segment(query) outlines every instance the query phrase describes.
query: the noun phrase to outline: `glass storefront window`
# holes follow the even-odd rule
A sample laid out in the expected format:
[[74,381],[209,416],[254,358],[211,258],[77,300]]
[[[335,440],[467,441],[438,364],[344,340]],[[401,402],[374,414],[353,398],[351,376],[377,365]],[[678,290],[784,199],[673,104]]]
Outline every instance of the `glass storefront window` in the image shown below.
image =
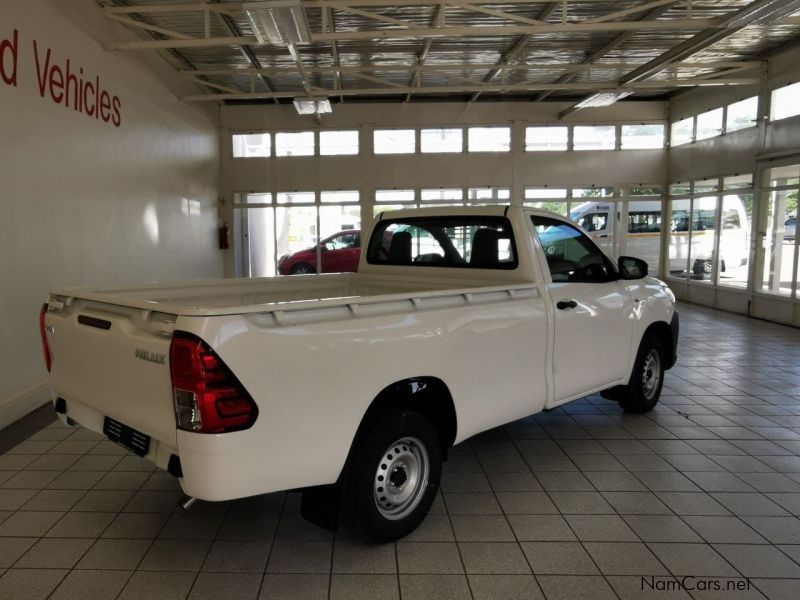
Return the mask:
[[723,108],[717,108],[697,115],[697,123],[695,139],[699,141],[721,135],[723,127],[722,119],[723,117]]
[[268,132],[258,134],[236,134],[232,135],[233,158],[246,158],[267,157],[271,157],[271,136]]
[[590,188],[572,188],[572,198],[609,198],[614,196],[614,188],[592,187]]
[[728,133],[755,126],[757,124],[758,102],[758,97],[754,96],[731,104],[727,106],[726,129]]
[[[294,206],[292,207],[278,207],[276,211],[275,230],[276,234],[277,256],[282,257],[315,247],[318,240],[317,221],[317,208],[313,206]],[[308,264],[312,266],[315,259],[309,258]]]
[[692,200],[691,225],[691,236],[689,252],[689,267],[691,271],[689,275],[690,279],[705,283],[711,283],[713,278],[714,250],[716,242],[716,225],[718,196],[704,196]]
[[315,152],[315,135],[313,131],[307,131],[303,132],[284,132],[276,134],[276,156],[280,157],[299,156],[313,156]]
[[404,190],[394,189],[388,190],[376,190],[375,195],[375,201],[378,203],[390,202],[395,203],[413,203],[415,199],[415,193],[413,189],[406,189]]
[[718,191],[719,179],[715,177],[716,178],[710,178],[695,180],[693,186],[693,194],[699,194]]
[[338,190],[336,191],[322,191],[320,194],[320,199],[321,203],[326,204],[357,203],[359,202],[359,191],[344,191]]
[[556,199],[567,198],[568,190],[564,188],[534,187],[526,188],[525,193],[525,200],[540,199],[547,199],[551,198]]
[[471,127],[468,131],[468,148],[469,152],[510,152],[510,143],[511,131],[509,127]]
[[460,128],[440,128],[436,129],[421,129],[421,153],[459,153],[463,151],[463,130]]
[[662,203],[660,199],[651,200],[631,200],[627,202],[627,227],[621,229],[621,243],[620,254],[636,257],[646,261],[652,273],[657,276],[660,266],[662,219]]
[[359,132],[356,130],[344,130],[340,131],[320,131],[320,156],[347,155],[357,155],[359,152]]
[[737,175],[725,177],[723,179],[723,190],[747,189],[752,187],[752,174],[745,174],[741,175]]
[[671,128],[671,146],[677,146],[689,143],[693,141],[694,117],[690,117],[676,122],[672,123]]
[[510,201],[510,190],[507,188],[469,188],[467,191],[467,201],[470,205],[493,204],[508,204]]
[[743,289],[747,287],[749,254],[751,234],[751,227],[752,193],[741,193],[739,194],[728,194],[722,197],[722,209],[719,251],[719,257],[717,263],[719,274],[719,284]]
[[669,275],[681,278],[686,278],[689,271],[688,265],[689,255],[689,236],[691,203],[690,199],[671,200],[669,213],[670,217],[668,237],[668,260],[667,271]]
[[616,146],[616,130],[615,126],[575,126],[573,130],[573,149],[577,151],[596,150],[614,150]]
[[671,196],[680,196],[689,194],[691,191],[691,185],[687,182],[678,182],[670,185],[669,192]]
[[236,275],[246,277],[266,277],[276,275],[274,224],[274,209],[270,207],[261,208],[235,208],[233,234],[237,260],[236,269]]
[[769,186],[775,188],[769,192],[769,212],[767,235],[764,241],[765,246],[764,269],[764,290],[786,295],[788,289],[797,284],[792,282],[800,268],[800,257],[798,257],[798,245],[800,241],[797,236],[798,206],[798,196],[800,196],[800,164],[771,168],[766,177]]
[[420,195],[421,202],[425,203],[429,207],[432,202],[445,203],[449,205],[455,205],[460,204],[463,200],[463,190],[458,188],[438,188],[434,189],[422,189]]
[[800,83],[794,83],[794,84],[775,89],[772,93],[771,111],[772,111],[771,119],[774,121],[786,118],[800,114]]
[[568,127],[540,126],[532,126],[526,128],[526,151],[564,151],[568,149]]
[[278,204],[313,204],[315,201],[315,192],[305,191],[293,191],[289,192],[280,192],[276,195]]
[[640,125],[623,125],[621,128],[621,150],[634,149],[658,149],[664,147],[665,133],[663,124],[652,124],[646,125],[642,124]]
[[384,129],[373,131],[373,150],[375,154],[413,154],[416,150],[416,133],[414,129]]

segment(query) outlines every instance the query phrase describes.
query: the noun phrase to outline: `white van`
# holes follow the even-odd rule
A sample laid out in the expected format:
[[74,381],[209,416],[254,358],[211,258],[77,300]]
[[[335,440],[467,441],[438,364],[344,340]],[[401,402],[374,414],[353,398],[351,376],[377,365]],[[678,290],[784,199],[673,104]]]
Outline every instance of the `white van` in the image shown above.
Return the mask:
[[[643,259],[656,271],[659,263],[662,216],[662,202],[658,200],[634,200],[628,202],[627,236],[620,236],[620,247],[614,248],[614,237],[623,231],[621,224],[621,212],[614,202],[604,201],[587,201],[574,208],[569,217],[589,233],[596,243],[610,254],[620,253]],[[668,271],[672,275],[685,275],[688,267],[691,271],[691,277],[697,279],[706,278],[711,275],[715,228],[716,197],[695,198],[691,241],[692,249],[689,253],[689,225],[690,199],[681,199],[672,201]],[[745,268],[748,262],[749,249],[747,235],[747,217],[744,205],[738,196],[731,195],[724,198],[723,203],[722,227],[725,232],[720,241],[719,269],[721,273]],[[688,266],[688,259],[691,254],[692,264]]]

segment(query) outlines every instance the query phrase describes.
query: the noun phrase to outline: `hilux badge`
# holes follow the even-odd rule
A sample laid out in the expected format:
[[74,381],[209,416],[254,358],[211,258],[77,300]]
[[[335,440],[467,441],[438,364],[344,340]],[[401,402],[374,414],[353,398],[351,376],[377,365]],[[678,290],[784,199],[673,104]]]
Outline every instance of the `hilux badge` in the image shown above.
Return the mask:
[[158,364],[165,364],[166,358],[165,354],[158,353],[137,348],[135,350],[135,354],[136,358],[146,361],[151,362]]

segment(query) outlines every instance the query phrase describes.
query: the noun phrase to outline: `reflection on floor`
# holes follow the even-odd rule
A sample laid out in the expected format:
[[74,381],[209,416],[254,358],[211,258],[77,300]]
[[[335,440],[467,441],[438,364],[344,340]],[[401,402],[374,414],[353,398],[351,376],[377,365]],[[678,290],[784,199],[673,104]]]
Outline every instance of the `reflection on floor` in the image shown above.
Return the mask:
[[[405,541],[383,546],[364,546],[341,534],[334,536],[303,521],[298,514],[298,494],[275,494],[232,503],[197,503],[187,514],[175,508],[180,492],[175,479],[86,430],[49,425],[0,457],[0,598],[293,598],[471,598],[671,598],[676,597],[797,598],[800,581],[800,331],[683,304],[679,366],[668,374],[661,404],[648,416],[624,415],[616,405],[594,396],[484,434],[454,449],[443,480],[442,493],[422,527]],[[678,581],[696,589],[678,589]]]

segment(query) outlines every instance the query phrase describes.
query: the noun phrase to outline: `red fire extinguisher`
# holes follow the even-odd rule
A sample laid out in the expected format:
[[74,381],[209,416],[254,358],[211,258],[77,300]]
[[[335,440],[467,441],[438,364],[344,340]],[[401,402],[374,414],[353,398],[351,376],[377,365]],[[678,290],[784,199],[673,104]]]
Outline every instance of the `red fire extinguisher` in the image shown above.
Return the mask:
[[225,250],[229,248],[229,228],[227,223],[223,223],[218,229],[218,237],[219,249]]

